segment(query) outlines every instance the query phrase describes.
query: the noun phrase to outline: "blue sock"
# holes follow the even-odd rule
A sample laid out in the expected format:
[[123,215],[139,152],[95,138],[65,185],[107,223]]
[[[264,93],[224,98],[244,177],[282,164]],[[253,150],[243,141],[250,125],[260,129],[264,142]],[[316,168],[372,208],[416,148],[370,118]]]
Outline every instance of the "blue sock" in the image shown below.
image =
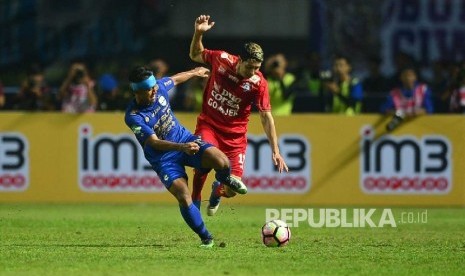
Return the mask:
[[192,204],[187,207],[180,206],[180,211],[185,221],[194,232],[197,233],[202,240],[206,239],[211,238],[211,235],[206,228],[200,213],[199,209],[193,204]]
[[193,200],[193,203],[197,208],[198,209],[200,210],[201,204],[201,200]]
[[216,170],[215,178],[220,182],[226,182],[227,177],[230,176],[231,169],[230,168],[226,168],[228,169]]

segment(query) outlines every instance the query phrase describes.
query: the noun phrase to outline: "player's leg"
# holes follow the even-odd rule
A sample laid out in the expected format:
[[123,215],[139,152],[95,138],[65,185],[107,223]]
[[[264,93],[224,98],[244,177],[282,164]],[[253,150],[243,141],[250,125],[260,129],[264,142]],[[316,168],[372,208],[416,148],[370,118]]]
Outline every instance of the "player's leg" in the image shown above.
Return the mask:
[[206,170],[202,169],[194,169],[193,181],[192,200],[195,206],[199,209],[200,209],[201,203],[201,193],[208,175],[210,169]]
[[[210,144],[206,143],[194,135],[191,139],[196,142],[200,145],[200,149],[198,153],[191,156],[187,156],[186,160],[186,164],[195,168],[212,168],[216,171],[215,176],[218,182],[224,183],[224,185],[230,188],[230,190],[238,193],[243,194],[247,193],[247,187],[243,184],[241,180],[233,177],[231,173],[230,163],[228,157],[221,151],[217,148]],[[209,203],[209,206],[216,204]],[[219,200],[216,205],[218,206]],[[211,215],[210,213],[207,214]]]
[[220,182],[235,192],[241,194],[247,194],[247,187],[243,184],[241,180],[236,178],[231,175],[231,171],[230,164],[228,157],[221,151],[218,148],[211,146],[204,151],[201,162],[202,167],[213,168],[215,171],[215,178]]
[[153,166],[163,184],[173,196],[177,199],[182,217],[188,225],[200,238],[204,247],[209,247],[213,246],[213,240],[211,235],[206,228],[199,209],[193,204],[187,184],[187,175],[184,166],[180,163],[184,158],[184,154],[180,154],[173,157],[173,162],[164,162],[162,165],[158,164],[154,164]]
[[[204,170],[206,169],[194,169],[193,183],[192,196],[193,203],[200,209],[201,201],[201,193],[208,175],[210,169]],[[218,144],[216,139],[215,132],[211,129],[209,125],[200,123],[198,122],[196,128],[195,135],[196,135],[202,138],[202,140],[215,146],[219,145]]]
[[[212,186],[211,194],[209,200],[209,204],[207,208],[207,215],[212,216],[217,212],[219,205],[221,197],[231,198],[235,196],[236,192],[231,189],[226,185],[217,181],[215,181]],[[235,178],[241,180],[243,172],[245,156],[245,148],[240,151],[228,152],[228,156],[230,161],[231,171],[231,175]]]
[[190,228],[199,236],[202,241],[202,247],[212,247],[214,243],[213,242],[213,237],[206,228],[200,212],[198,208],[192,203],[190,192],[188,188],[186,178],[179,178],[173,181],[169,189],[170,193],[174,195],[178,202],[180,207],[180,211],[183,218]]

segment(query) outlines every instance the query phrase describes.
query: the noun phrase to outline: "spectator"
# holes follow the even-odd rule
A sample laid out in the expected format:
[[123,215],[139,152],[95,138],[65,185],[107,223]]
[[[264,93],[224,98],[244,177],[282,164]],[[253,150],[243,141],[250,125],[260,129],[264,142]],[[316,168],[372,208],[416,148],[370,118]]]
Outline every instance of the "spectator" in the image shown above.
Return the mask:
[[20,89],[14,101],[14,109],[19,110],[29,111],[48,110],[54,110],[55,108],[52,98],[51,91],[50,87],[46,84],[43,72],[41,68],[37,65],[32,65],[27,74],[27,77],[23,81]]
[[457,83],[456,89],[453,90],[450,99],[450,112],[455,113],[461,113],[465,114],[465,70],[463,67],[459,72],[456,81],[456,85]]
[[448,113],[449,107],[450,93],[452,89],[448,89],[449,82],[447,68],[447,62],[439,60],[433,63],[432,70],[432,78],[430,82],[430,86],[435,109],[435,113]]
[[94,91],[94,83],[90,77],[87,69],[85,65],[81,63],[74,63],[70,68],[67,76],[60,89],[60,98],[62,101],[62,112],[73,113],[94,112],[97,105],[97,97]]
[[109,111],[124,110],[124,105],[119,93],[118,82],[115,77],[111,74],[104,74],[99,78],[97,94],[98,98],[98,110],[105,111]]
[[348,58],[344,56],[335,56],[333,63],[333,71],[322,75],[323,81],[324,81],[323,86],[326,92],[329,93],[329,101],[327,109],[334,113],[350,115],[360,114],[361,110],[363,91],[362,86],[358,79],[351,76],[351,64]]
[[283,54],[278,54],[270,57],[265,63],[265,70],[267,77],[269,92],[271,106],[273,107],[272,114],[278,116],[282,116],[291,115],[293,109],[293,105],[295,97],[294,91],[292,85],[295,81],[295,76],[291,73],[287,72],[287,60]]
[[185,97],[184,96],[183,106],[185,111],[194,111],[200,113],[202,108],[203,96],[203,92],[204,88],[207,84],[208,78],[191,78],[187,83],[186,89],[184,93]]
[[306,64],[296,71],[296,80],[293,85],[296,92],[296,97],[294,109],[307,112],[309,111],[324,112],[324,101],[322,87],[322,82],[320,77],[321,69],[321,58],[318,52],[312,52],[306,56]]
[[5,105],[6,99],[5,101],[5,96],[2,82],[0,80],[0,109],[2,109]]
[[415,66],[415,60],[412,56],[405,52],[400,51],[395,54],[394,59],[395,72],[388,78],[389,80],[389,85],[390,89],[391,89],[400,85],[401,75],[402,71],[406,68],[410,68],[414,66]]
[[[447,79],[446,88],[440,93],[439,98],[440,103],[439,105],[447,103],[447,111],[448,113],[452,111],[451,107],[451,98],[453,93],[459,86],[458,79],[459,81],[459,74],[461,71],[461,67],[463,67],[459,64],[461,63],[449,62],[446,67],[447,67]],[[454,110],[453,112],[456,112],[458,110]],[[442,108],[442,106],[439,107]],[[442,111],[442,109],[439,110]]]
[[383,93],[384,94],[392,88],[389,85],[389,79],[382,74],[380,68],[382,60],[378,57],[371,57],[368,62],[369,74],[363,81],[363,91],[369,94]]
[[160,79],[167,76],[169,71],[169,66],[165,60],[157,58],[152,60],[149,65],[150,69],[152,69],[153,72],[155,77],[158,79]]
[[390,131],[397,127],[404,119],[415,117],[420,115],[433,113],[433,107],[431,95],[431,91],[426,84],[417,81],[418,79],[416,71],[411,67],[402,69],[400,77],[401,85],[390,92],[385,103],[381,106],[381,112],[388,115],[394,114],[393,118],[386,127],[388,131]]
[[[150,62],[148,67],[152,70],[156,79],[160,79],[169,75],[169,70],[170,68],[168,64],[165,60],[158,58],[154,59]],[[171,101],[175,98],[177,90],[175,86],[173,89],[169,91],[170,102]]]

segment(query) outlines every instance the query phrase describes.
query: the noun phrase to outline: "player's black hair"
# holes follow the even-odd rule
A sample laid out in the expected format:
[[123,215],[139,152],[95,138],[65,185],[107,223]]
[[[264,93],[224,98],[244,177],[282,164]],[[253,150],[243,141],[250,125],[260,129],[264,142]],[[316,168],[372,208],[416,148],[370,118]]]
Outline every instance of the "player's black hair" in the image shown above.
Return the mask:
[[131,82],[137,83],[145,80],[154,74],[153,73],[149,68],[142,66],[138,66],[134,68],[133,68],[129,74],[128,80]]
[[252,42],[247,42],[249,43],[245,43],[239,55],[243,61],[250,60],[254,60],[259,62],[263,62],[264,58],[264,54],[262,49],[261,46],[256,43]]

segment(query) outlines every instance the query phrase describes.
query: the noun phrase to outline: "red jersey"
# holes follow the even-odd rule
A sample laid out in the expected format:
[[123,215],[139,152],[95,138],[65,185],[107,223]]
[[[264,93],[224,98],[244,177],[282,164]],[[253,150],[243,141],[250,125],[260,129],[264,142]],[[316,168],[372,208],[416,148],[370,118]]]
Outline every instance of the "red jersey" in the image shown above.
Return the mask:
[[261,72],[247,79],[243,78],[236,73],[236,69],[239,58],[222,51],[209,50],[205,49],[202,54],[202,57],[205,62],[211,65],[211,75],[205,88],[203,96],[202,111],[198,118],[198,123],[206,122],[211,125],[216,129],[224,133],[246,133],[252,105],[254,103],[259,111],[270,111],[271,109],[267,82]]

